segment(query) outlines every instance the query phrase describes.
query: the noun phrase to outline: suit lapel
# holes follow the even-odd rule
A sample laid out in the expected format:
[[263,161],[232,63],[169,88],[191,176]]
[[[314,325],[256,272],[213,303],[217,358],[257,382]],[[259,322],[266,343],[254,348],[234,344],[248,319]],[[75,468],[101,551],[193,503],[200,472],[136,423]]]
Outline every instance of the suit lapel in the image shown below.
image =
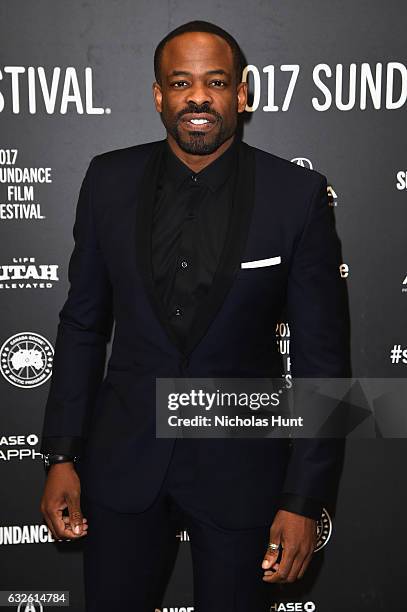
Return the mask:
[[136,264],[140,275],[143,281],[147,296],[154,312],[161,325],[172,343],[180,350],[180,344],[178,338],[169,324],[168,320],[164,307],[155,290],[154,284],[152,263],[151,244],[153,212],[155,194],[159,173],[160,165],[164,149],[165,139],[156,142],[154,147],[148,158],[143,174],[139,191],[137,198],[136,223]]
[[138,197],[136,216],[136,262],[150,303],[157,318],[171,341],[182,354],[188,355],[200,341],[225,300],[233,282],[235,273],[239,268],[242,255],[247,239],[254,203],[255,191],[254,187],[255,175],[254,149],[243,142],[239,142],[238,153],[238,166],[230,221],[220,259],[211,287],[199,305],[184,347],[170,325],[164,307],[155,290],[152,271],[151,242],[153,211],[156,184],[165,143],[165,139],[157,142],[149,156],[144,170]]
[[185,351],[188,355],[202,338],[224,302],[234,280],[235,273],[239,268],[247,238],[254,204],[254,150],[243,142],[239,142],[238,155],[238,165],[230,221],[219,263],[210,288],[204,299],[200,303],[196,315],[186,341]]

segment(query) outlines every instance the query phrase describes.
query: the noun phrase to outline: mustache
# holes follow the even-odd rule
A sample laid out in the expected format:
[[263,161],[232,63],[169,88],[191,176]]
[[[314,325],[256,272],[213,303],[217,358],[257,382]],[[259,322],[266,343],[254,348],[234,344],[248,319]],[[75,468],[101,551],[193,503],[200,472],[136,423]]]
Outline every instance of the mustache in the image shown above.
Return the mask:
[[185,114],[191,113],[195,114],[204,113],[212,115],[217,119],[220,120],[222,119],[222,115],[212,109],[206,104],[200,106],[194,105],[188,107],[182,110],[177,113],[177,121],[181,119]]

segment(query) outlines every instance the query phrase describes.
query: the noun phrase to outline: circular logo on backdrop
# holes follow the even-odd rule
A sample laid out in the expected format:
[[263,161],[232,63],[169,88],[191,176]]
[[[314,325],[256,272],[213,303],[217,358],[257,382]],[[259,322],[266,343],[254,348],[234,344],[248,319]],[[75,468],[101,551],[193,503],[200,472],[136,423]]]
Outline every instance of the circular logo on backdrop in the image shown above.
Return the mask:
[[53,347],[47,339],[40,335],[32,332],[22,332],[14,335],[4,342],[0,350],[0,371],[9,383],[21,388],[30,388],[38,386],[46,382],[50,377],[52,373],[52,364],[54,352]]
[[297,165],[308,168],[309,169],[313,169],[312,161],[307,158],[303,157],[296,157],[291,160],[291,162],[295,163]]
[[332,531],[332,521],[329,514],[324,507],[322,513],[321,517],[317,523],[317,544],[314,552],[322,549],[326,545],[330,538]]
[[17,608],[17,612],[43,612],[43,607],[41,603],[42,602],[34,601],[36,602],[29,601],[28,603],[26,602],[20,602]]

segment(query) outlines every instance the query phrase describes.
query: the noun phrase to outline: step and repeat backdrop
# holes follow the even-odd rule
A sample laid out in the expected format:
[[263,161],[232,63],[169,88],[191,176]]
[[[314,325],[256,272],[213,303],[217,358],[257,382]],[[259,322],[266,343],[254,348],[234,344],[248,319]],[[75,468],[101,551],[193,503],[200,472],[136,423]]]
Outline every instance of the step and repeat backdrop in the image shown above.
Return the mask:
[[[93,0],[73,2],[2,0],[0,7],[0,373],[0,590],[60,590],[69,592],[71,612],[84,611],[81,542],[54,542],[39,509],[45,478],[39,446],[44,409],[50,381],[58,316],[68,290],[67,267],[73,243],[72,228],[80,185],[91,157],[101,152],[163,138],[166,134],[154,107],[152,93],[154,48],[167,32],[192,19],[210,20],[231,32],[242,47],[247,62],[243,77],[249,82],[250,96],[244,119],[243,138],[247,143],[326,174],[343,252],[341,275],[348,286],[352,323],[352,361],[354,377],[405,378],[407,371],[407,156],[406,152],[407,60],[405,37],[407,6],[402,0],[323,1],[239,0],[226,2],[183,0]],[[305,577],[297,583],[270,586],[270,611],[362,612],[405,611],[406,483],[407,442],[403,439],[349,439],[335,508],[325,508],[318,526],[318,545]],[[180,528],[178,557],[161,612],[194,611],[189,536]],[[276,328],[276,338],[290,373],[290,330],[285,320]],[[12,604],[13,609],[34,611],[41,607]]]

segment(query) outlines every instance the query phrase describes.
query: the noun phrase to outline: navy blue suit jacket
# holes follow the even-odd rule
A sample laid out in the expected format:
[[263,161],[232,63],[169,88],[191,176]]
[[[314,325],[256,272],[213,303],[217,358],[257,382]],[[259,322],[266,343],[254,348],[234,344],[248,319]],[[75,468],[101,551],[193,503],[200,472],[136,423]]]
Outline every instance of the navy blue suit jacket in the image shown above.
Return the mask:
[[[276,325],[285,315],[291,330],[290,353],[293,377],[339,377],[350,376],[349,319],[345,281],[340,276],[341,253],[332,208],[328,206],[327,182],[324,176],[240,141],[238,156],[239,169],[231,220],[221,260],[208,295],[203,299],[185,347],[180,347],[154,289],[151,266],[150,241],[154,195],[164,139],[97,155],[92,159],[81,187],[74,228],[75,245],[69,264],[70,291],[60,313],[52,378],[42,431],[44,453],[49,439],[60,440],[59,450],[82,454],[77,466],[83,491],[92,499],[120,511],[143,511],[154,501],[170,459],[175,440],[155,437],[155,377],[260,377],[281,376],[284,364],[276,342]],[[213,519],[223,526],[238,527],[269,523],[277,508],[299,508],[306,497],[324,505],[331,501],[343,448],[341,439],[232,439],[195,439],[199,462],[201,490]],[[241,262],[280,256],[281,264],[255,268],[240,268]],[[111,357],[104,377],[106,347],[115,323]]]

